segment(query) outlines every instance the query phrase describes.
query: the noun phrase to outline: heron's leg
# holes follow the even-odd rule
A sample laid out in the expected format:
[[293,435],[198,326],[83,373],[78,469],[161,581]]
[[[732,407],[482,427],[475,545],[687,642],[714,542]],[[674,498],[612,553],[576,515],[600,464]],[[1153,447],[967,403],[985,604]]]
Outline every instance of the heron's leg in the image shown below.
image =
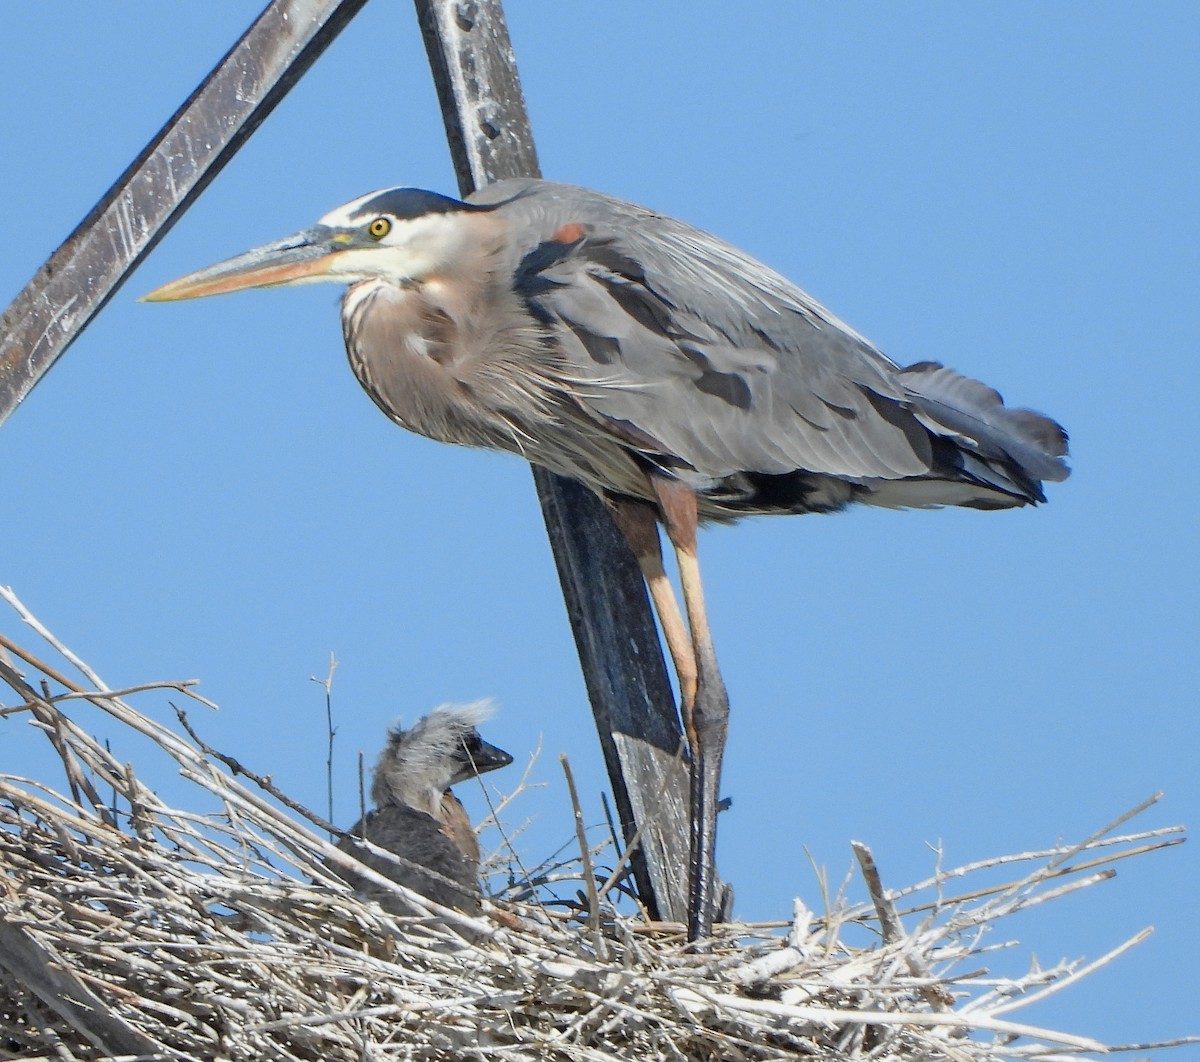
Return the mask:
[[656,509],[651,504],[630,498],[608,497],[607,502],[615,523],[635,555],[647,586],[675,668],[679,684],[682,716],[690,745],[694,745],[696,737],[691,717],[697,687],[697,668],[691,639],[671,583],[664,569]]
[[728,727],[729,704],[726,689],[718,667],[706,611],[697,555],[697,500],[694,492],[678,481],[654,475],[650,478],[660,505],[663,522],[676,553],[696,668],[696,693],[691,713],[692,771],[692,841],[688,939],[710,935],[714,915],[716,880],[715,859],[716,823],[722,762]]

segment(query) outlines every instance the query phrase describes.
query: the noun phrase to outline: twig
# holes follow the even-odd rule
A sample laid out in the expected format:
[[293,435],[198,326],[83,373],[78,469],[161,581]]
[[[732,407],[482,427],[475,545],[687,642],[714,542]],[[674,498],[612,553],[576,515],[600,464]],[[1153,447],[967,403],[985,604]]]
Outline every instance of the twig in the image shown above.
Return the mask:
[[1081,980],[1096,970],[1108,964],[1125,952],[1149,938],[1153,933],[1153,929],[1148,927],[1099,958],[1050,984],[1041,990],[1027,995],[1020,1000],[992,1007],[989,1013],[996,1015],[1039,1002],[1043,999]]
[[300,802],[294,800],[280,790],[271,781],[269,776],[260,775],[248,768],[234,757],[223,753],[207,744],[192,727],[184,711],[172,704],[181,725],[203,754],[219,761],[227,766],[233,774],[247,777],[258,787],[285,806],[298,813],[321,829],[332,835],[338,835],[342,832],[330,822],[319,817]]
[[569,761],[565,754],[560,754],[559,761],[564,773],[574,817],[575,828],[583,870],[583,878],[588,904],[588,926],[597,955],[603,960],[607,957],[607,949],[600,933],[600,913],[595,874],[586,837],[583,815]]
[[[1120,860],[1179,845],[1186,839],[1182,836],[1174,836],[1155,844],[1134,847],[1118,852],[1108,852],[1094,859],[1059,867],[1044,877],[1049,878],[1074,874]],[[965,903],[991,896],[1009,893],[1024,883],[1027,879],[1017,879],[964,892],[905,908],[901,913],[907,915]],[[945,873],[944,878],[948,879],[1015,862],[1025,862],[1040,858],[1048,858],[1061,849],[1053,849],[1041,852],[1030,852],[978,861]],[[1141,837],[1183,834],[1183,826],[1173,826],[1126,837],[1097,841],[1093,848],[1124,842]],[[894,891],[892,895],[898,898],[939,884],[942,877],[933,877],[917,885]]]
[[327,738],[326,788],[327,794],[327,817],[331,822],[334,817],[334,784],[333,780],[335,728],[333,720],[331,692],[334,675],[338,663],[333,652],[331,650],[328,672],[326,678],[322,680],[310,675],[310,681],[316,682],[324,688]]
[[[906,937],[903,925],[890,898],[884,888],[873,855],[868,847],[861,842],[851,841],[851,847],[860,865],[863,876],[878,917],[885,942],[894,944]],[[920,989],[927,1001],[936,1009],[945,1011],[953,1002],[953,998],[941,985],[927,984]],[[914,976],[923,980],[934,981],[933,976],[928,965],[918,958],[913,949],[905,948],[904,953],[905,964]]]

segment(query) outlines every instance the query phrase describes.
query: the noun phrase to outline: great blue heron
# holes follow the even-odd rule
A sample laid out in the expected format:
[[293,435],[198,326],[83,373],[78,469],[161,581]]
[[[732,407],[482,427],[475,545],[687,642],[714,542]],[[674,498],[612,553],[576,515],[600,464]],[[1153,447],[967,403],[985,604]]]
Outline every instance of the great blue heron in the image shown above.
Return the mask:
[[[486,701],[473,704],[440,706],[407,729],[392,728],[375,769],[371,793],[375,807],[349,830],[337,846],[380,874],[446,906],[469,913],[478,912],[480,851],[476,833],[461,803],[450,789],[451,785],[512,763],[512,756],[480,738],[476,727],[492,713]],[[370,885],[364,877],[339,869],[338,874],[359,891],[397,913],[409,913],[394,893]],[[375,855],[356,842],[364,838],[402,858],[400,862]]]
[[[341,311],[351,368],[377,405],[400,425],[438,440],[507,450],[588,485],[603,496],[640,562],[677,672],[683,718],[693,755],[690,935],[706,934],[711,923],[715,816],[729,705],[707,623],[696,556],[696,523],[759,513],[829,512],[856,501],[883,506],[1006,508],[1044,501],[1040,481],[1065,479],[1066,435],[1056,422],[1028,410],[1007,408],[995,390],[929,360],[902,368],[785,278],[725,242],[679,221],[600,193],[538,179],[500,181],[462,201],[406,187],[371,193],[333,211],[309,229],[169,283],[146,298],[162,302],[259,287],[327,280],[348,284]],[[664,572],[656,523],[662,523],[676,551],[686,623]]]

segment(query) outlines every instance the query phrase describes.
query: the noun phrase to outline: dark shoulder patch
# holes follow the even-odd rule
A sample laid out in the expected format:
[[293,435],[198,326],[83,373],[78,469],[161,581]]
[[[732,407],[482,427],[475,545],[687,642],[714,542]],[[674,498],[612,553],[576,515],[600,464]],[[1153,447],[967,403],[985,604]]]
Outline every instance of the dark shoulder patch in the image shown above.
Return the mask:
[[417,188],[393,188],[379,193],[362,204],[355,216],[362,217],[386,214],[401,220],[414,218],[430,214],[474,211],[480,209],[457,199]]
[[749,411],[752,401],[751,388],[744,378],[734,373],[724,373],[713,370],[707,370],[695,382],[695,386],[701,391],[714,396],[733,406]]

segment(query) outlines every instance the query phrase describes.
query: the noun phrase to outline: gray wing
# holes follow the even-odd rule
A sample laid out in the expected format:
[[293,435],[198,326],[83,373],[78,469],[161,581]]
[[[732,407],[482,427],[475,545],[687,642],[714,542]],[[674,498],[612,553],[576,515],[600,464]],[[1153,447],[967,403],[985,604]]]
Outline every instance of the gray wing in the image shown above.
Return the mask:
[[[399,883],[442,905],[473,914],[480,910],[480,890],[477,865],[468,860],[432,817],[406,805],[391,805],[370,812],[344,836],[337,846],[381,875]],[[415,913],[397,894],[371,884],[359,875],[338,870],[338,874],[353,888],[393,913],[401,914]],[[382,848],[395,853],[407,862],[401,863],[373,854],[354,840],[363,836]]]
[[[515,275],[532,310],[552,329],[572,372],[580,376],[580,401],[590,414],[678,469],[680,462],[714,484],[746,472],[775,477],[800,471],[842,478],[871,489],[876,482],[920,478],[975,481],[1015,497],[1009,505],[1042,498],[1036,480],[1065,478],[1065,437],[1055,423],[1030,411],[1006,409],[995,390],[929,362],[904,370],[789,281],[731,246],[689,225],[600,194],[548,182],[508,181],[489,189],[474,201],[500,202],[526,237]],[[958,496],[930,497],[927,492],[909,500],[889,497],[885,504],[971,504]]]

